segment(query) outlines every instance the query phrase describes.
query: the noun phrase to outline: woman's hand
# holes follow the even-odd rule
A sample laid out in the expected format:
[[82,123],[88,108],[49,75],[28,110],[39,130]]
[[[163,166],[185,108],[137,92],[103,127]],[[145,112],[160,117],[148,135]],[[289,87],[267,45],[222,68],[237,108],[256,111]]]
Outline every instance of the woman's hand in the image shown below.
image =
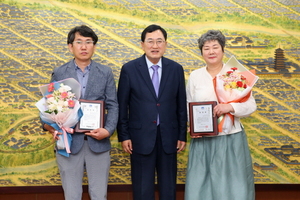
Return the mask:
[[215,106],[213,110],[214,118],[215,116],[219,117],[224,114],[229,113],[229,112],[234,113],[234,110],[231,104],[219,104]]
[[189,136],[192,138],[201,138],[203,136]]
[[[194,136],[190,135],[191,138],[201,138],[203,136]],[[191,133],[190,132],[190,127],[188,127],[187,130],[187,132]]]

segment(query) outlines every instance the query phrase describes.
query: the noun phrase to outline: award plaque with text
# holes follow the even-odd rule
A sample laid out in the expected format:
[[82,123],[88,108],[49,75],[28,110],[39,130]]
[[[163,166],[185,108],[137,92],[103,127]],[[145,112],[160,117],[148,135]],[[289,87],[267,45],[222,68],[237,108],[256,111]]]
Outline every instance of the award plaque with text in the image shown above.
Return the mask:
[[78,132],[88,132],[95,129],[99,128],[103,128],[104,118],[104,101],[96,100],[88,100],[80,99],[79,102],[80,100],[81,109],[83,113],[83,115],[80,120],[76,126],[75,131]]
[[217,116],[213,117],[213,108],[217,105],[217,101],[206,101],[204,102],[190,102],[189,105],[189,111],[190,131],[190,135],[193,136],[209,136],[218,135],[218,125]]

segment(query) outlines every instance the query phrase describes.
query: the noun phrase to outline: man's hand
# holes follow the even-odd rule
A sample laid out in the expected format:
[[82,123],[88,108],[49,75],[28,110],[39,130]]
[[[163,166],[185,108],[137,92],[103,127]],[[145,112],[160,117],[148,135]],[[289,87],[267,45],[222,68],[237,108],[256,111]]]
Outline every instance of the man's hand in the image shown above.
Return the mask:
[[102,128],[98,128],[84,134],[90,136],[98,140],[101,140],[110,136],[110,134],[106,129]]
[[131,140],[126,140],[122,142],[121,142],[123,150],[127,153],[132,154],[132,149],[133,151],[132,147],[132,143]]
[[59,136],[57,135],[62,135],[62,133],[57,131],[58,130],[56,130],[51,126],[47,124],[44,124],[44,129],[48,130],[51,135],[52,133],[53,139],[58,140],[59,140]]
[[186,142],[182,141],[179,141],[178,139],[177,146],[177,152],[180,152],[184,150],[186,145]]

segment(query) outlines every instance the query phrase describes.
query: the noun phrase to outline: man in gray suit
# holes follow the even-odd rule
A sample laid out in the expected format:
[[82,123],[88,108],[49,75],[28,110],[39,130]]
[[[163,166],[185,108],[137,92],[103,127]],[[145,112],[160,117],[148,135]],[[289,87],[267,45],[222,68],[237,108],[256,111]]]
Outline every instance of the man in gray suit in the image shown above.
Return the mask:
[[[118,106],[116,94],[116,87],[112,71],[109,67],[96,63],[91,59],[96,49],[96,45],[98,38],[92,29],[84,25],[73,28],[69,33],[67,41],[70,52],[74,55],[74,59],[67,63],[55,69],[52,74],[51,81],[59,81],[68,78],[74,78],[81,84],[81,99],[92,100],[101,100],[105,102],[106,115],[104,124],[104,128],[99,128],[86,133],[79,133],[75,132],[72,136],[71,153],[70,157],[66,157],[56,153],[56,156],[66,200],[81,200],[82,192],[82,179],[85,168],[88,175],[89,187],[89,192],[91,200],[106,200],[108,179],[110,164],[110,152],[111,146],[110,141],[110,137],[114,132],[118,118]],[[44,124],[44,129],[48,130],[51,134],[55,134],[55,129],[48,124]]]

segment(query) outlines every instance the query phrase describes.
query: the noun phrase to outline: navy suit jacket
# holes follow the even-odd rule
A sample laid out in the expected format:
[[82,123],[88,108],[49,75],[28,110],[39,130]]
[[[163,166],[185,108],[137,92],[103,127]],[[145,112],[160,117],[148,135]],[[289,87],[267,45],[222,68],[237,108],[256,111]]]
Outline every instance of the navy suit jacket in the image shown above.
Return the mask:
[[[93,61],[91,63],[91,68],[84,97],[81,97],[81,99],[92,100],[101,100],[105,102],[105,109],[107,110],[107,114],[105,117],[104,128],[109,131],[110,135],[113,134],[117,124],[118,116],[118,107],[116,91],[116,86],[111,68],[97,63]],[[76,74],[74,61],[73,60],[57,68],[55,68],[52,74],[51,82],[55,81],[59,81],[68,78],[75,78],[78,82],[77,72]],[[111,148],[110,138],[106,138],[102,140],[97,140],[93,138],[88,136],[88,143],[91,150],[97,153],[104,152],[110,150]],[[78,153],[82,147],[84,142],[84,133],[73,133],[72,138],[71,153],[74,154]]]
[[187,110],[186,101],[185,81],[183,69],[181,65],[169,59],[162,57],[162,73],[158,97],[157,97],[151,80],[146,62],[145,55],[127,63],[122,67],[118,86],[119,118],[117,129],[119,141],[132,140],[133,151],[142,154],[150,154],[154,147],[156,142],[156,133],[157,127],[156,123],[157,117],[159,113],[161,136],[163,148],[166,153],[175,153],[177,150],[177,140],[186,141]]

